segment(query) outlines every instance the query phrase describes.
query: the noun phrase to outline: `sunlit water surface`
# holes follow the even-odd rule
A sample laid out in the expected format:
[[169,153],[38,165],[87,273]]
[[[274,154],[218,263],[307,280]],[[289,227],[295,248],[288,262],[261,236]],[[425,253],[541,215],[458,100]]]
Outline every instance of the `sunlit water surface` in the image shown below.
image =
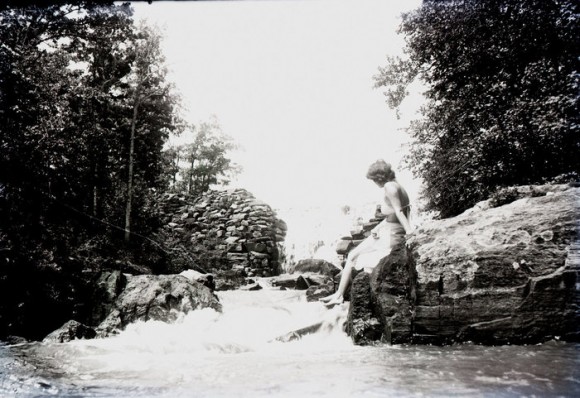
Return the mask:
[[[218,294],[225,310],[221,314],[208,310],[193,311],[173,324],[150,322],[133,324],[117,337],[59,344],[0,345],[0,397],[58,396],[65,397],[327,397],[503,396],[580,396],[580,345],[554,342],[531,346],[486,347],[467,344],[443,347],[431,346],[387,346],[355,347],[342,330],[347,310],[346,305],[329,310],[318,303],[307,303],[302,292],[265,290],[254,292],[225,292]],[[276,336],[325,320],[320,332],[286,343],[275,341]]]

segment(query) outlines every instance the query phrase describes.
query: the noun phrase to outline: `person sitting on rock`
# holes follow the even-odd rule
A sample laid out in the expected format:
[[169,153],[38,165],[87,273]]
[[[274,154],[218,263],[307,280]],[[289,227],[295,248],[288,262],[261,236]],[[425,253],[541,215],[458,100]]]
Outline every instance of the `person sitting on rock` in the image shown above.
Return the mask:
[[375,227],[371,230],[371,234],[349,253],[341,277],[337,291],[331,295],[320,299],[328,306],[339,304],[343,302],[345,292],[351,280],[353,269],[359,270],[363,269],[367,272],[371,272],[381,259],[389,254],[392,248],[404,240],[405,234],[409,234],[413,231],[409,221],[410,207],[409,197],[405,189],[395,180],[395,173],[392,169],[390,164],[382,160],[378,160],[369,167],[366,177],[374,182],[384,190],[383,202],[381,206],[381,211],[385,218]]

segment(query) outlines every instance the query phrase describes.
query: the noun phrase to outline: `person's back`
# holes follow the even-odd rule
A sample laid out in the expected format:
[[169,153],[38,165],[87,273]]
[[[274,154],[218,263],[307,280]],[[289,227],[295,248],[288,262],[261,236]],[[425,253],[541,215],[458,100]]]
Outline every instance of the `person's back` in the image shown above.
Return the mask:
[[[408,195],[406,191],[398,182],[393,180],[386,183],[385,185],[389,185],[396,189],[397,193],[404,215],[408,218],[410,214],[410,200]],[[384,199],[384,204],[381,208],[382,213],[387,217],[387,222],[400,223],[398,218],[396,216],[396,210],[389,200],[385,194]]]

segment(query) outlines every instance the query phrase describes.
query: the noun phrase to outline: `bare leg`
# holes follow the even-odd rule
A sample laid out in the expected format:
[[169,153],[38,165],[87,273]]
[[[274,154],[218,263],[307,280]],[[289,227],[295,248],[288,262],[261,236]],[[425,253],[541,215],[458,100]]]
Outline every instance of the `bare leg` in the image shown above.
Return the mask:
[[333,297],[325,304],[329,306],[344,303],[344,295],[349,284],[350,284],[352,275],[353,265],[352,260],[348,259],[342,272],[341,278],[337,290],[333,295]]
[[325,302],[329,305],[341,304],[344,300],[344,294],[349,284],[352,275],[353,265],[353,261],[349,253],[347,261],[341,275],[341,278],[336,292],[326,297],[320,299],[320,301]]
[[353,263],[360,254],[375,251],[377,241],[372,237],[368,237],[348,254],[347,260],[340,279],[339,285],[336,292],[328,296],[321,298],[319,301],[327,303],[327,305],[333,305],[342,303],[344,300],[344,294],[351,280],[353,265]]

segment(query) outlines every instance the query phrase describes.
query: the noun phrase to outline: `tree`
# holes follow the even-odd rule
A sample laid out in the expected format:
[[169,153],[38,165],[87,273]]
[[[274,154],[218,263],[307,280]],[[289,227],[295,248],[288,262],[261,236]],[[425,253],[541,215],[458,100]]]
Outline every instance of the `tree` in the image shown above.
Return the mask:
[[389,107],[397,108],[406,95],[409,84],[418,78],[427,86],[422,117],[411,124],[408,130],[414,142],[406,162],[416,176],[423,179],[427,210],[434,210],[442,217],[456,215],[501,187],[522,184],[541,183],[565,174],[580,172],[580,137],[578,117],[579,15],[578,3],[570,0],[461,0],[457,1],[426,1],[419,9],[404,16],[400,31],[406,35],[405,58],[391,57],[375,78],[377,87],[384,87]]
[[[194,195],[199,195],[209,190],[212,185],[227,185],[233,177],[241,171],[241,167],[233,162],[229,157],[229,152],[237,148],[237,146],[230,137],[224,134],[216,121],[204,122],[197,126],[189,126],[194,133],[193,141],[187,144],[171,147],[164,153],[171,159],[167,163],[167,176],[173,181],[172,185],[175,190]],[[180,174],[180,182],[176,178],[176,174]]]
[[[128,10],[126,6],[105,7],[85,2],[71,4],[53,5],[45,7],[7,7],[0,12],[0,144],[3,152],[0,161],[0,182],[5,197],[10,199],[4,204],[8,218],[2,228],[9,229],[14,228],[14,237],[26,232],[29,238],[35,236],[45,244],[66,242],[61,233],[78,225],[74,217],[62,217],[63,205],[87,212],[87,203],[88,153],[98,151],[98,146],[91,147],[88,139],[93,132],[86,128],[94,123],[86,105],[92,97],[99,98],[98,93],[87,88],[83,70],[73,66],[79,62],[86,46],[92,39],[91,32],[100,28],[115,31],[114,26],[127,25]],[[74,232],[66,236],[71,239],[78,235]],[[27,227],[18,229],[21,221]]]
[[152,189],[162,188],[162,148],[169,133],[178,129],[177,99],[166,82],[159,45],[159,34],[146,27],[135,29],[128,5],[104,6],[94,2],[76,2],[44,7],[4,7],[0,11],[0,145],[2,152],[0,159],[0,193],[4,199],[0,211],[8,215],[3,230],[12,229],[14,235],[26,240],[36,235],[41,245],[50,246],[50,241],[65,248],[92,234],[121,229],[125,216],[131,216],[128,231],[135,226],[144,235],[157,225],[149,205]]
[[113,223],[118,222],[110,211],[106,211],[107,203],[115,200],[115,176],[123,166],[123,142],[124,120],[118,116],[124,114],[124,105],[127,100],[129,88],[128,79],[134,59],[134,53],[127,50],[127,43],[134,35],[134,29],[129,10],[114,15],[98,14],[93,16],[96,20],[92,29],[88,31],[81,50],[76,53],[75,62],[83,72],[82,81],[78,84],[76,99],[71,105],[75,113],[75,121],[70,127],[85,136],[88,150],[83,160],[87,168],[87,179],[91,185],[91,208],[93,216],[106,219]]
[[[171,87],[165,80],[166,70],[163,64],[164,60],[160,47],[160,33],[145,25],[141,25],[133,43],[134,62],[130,79],[130,106],[132,110],[130,121],[130,130],[127,181],[127,190],[125,214],[125,241],[129,241],[131,234],[131,224],[137,161],[136,144],[140,142],[141,170],[147,171],[153,165],[161,163],[161,149],[170,132],[176,129],[173,109],[177,98],[171,94]],[[152,175],[140,174],[141,180],[146,186],[157,183],[156,175],[162,170],[159,166]],[[142,135],[139,141],[137,134]]]
[[[90,295],[93,272],[123,264],[136,263],[154,272],[162,272],[164,253],[150,238],[160,224],[152,199],[154,190],[163,188],[163,145],[169,133],[179,130],[181,122],[177,114],[177,98],[165,80],[158,35],[148,27],[134,28],[129,5],[106,5],[102,2],[73,0],[44,6],[0,4],[0,252],[0,336],[11,334],[39,338],[71,318],[82,319],[90,307]],[[123,221],[128,213],[130,221],[131,243],[123,245]],[[128,196],[131,204],[126,214]]]

